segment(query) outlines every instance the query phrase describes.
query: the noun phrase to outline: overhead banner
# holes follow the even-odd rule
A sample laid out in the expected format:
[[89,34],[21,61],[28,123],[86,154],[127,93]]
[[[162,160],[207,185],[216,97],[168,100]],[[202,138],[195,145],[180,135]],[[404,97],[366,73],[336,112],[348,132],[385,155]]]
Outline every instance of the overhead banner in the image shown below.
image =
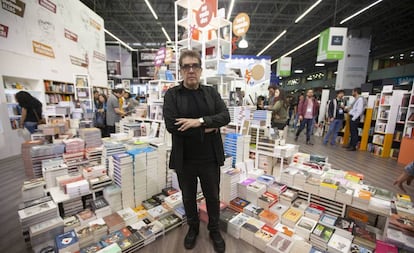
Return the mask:
[[[213,18],[217,16],[218,4],[218,0],[205,0],[203,1],[192,1],[193,6],[195,6],[199,5],[198,9],[194,9],[193,11],[194,15],[195,23],[197,26],[197,28],[201,29],[207,27],[210,23]],[[194,24],[194,21],[190,23]]]
[[277,76],[283,77],[287,77],[291,75],[291,68],[292,58],[290,57],[282,57],[278,59],[277,66]]
[[318,62],[332,62],[337,61],[343,59],[344,55],[345,45],[347,34],[347,28],[339,27],[330,27],[324,31],[320,34],[319,41],[317,59]]
[[239,13],[235,18],[233,21],[233,32],[235,36],[240,37],[246,34],[250,26],[250,19],[247,13]]

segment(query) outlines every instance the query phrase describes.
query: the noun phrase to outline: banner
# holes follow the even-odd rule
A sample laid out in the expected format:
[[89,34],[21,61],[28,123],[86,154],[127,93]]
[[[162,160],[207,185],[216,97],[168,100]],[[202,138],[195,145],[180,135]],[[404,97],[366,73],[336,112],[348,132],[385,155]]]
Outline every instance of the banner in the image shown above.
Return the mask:
[[291,75],[291,68],[292,58],[290,57],[282,57],[278,59],[277,66],[277,76],[286,77]]
[[317,62],[332,62],[343,59],[344,55],[345,45],[347,34],[347,28],[339,27],[332,27],[327,29],[320,34],[318,47]]

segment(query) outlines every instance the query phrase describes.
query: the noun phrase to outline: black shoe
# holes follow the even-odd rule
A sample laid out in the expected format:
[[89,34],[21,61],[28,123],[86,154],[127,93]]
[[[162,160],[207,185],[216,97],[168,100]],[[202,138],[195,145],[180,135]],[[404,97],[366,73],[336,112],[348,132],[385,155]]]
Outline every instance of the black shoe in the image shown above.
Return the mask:
[[349,151],[354,151],[358,150],[354,147],[350,147],[345,150]]
[[213,242],[214,250],[219,253],[224,253],[225,251],[225,242],[221,235],[219,231],[213,231],[211,232],[210,233],[210,237]]
[[295,136],[294,141],[297,142],[298,140],[298,136]]
[[306,144],[309,145],[315,145],[310,141],[306,141]]
[[343,146],[343,148],[348,149],[352,147],[349,145],[345,145],[347,146]]
[[186,236],[185,237],[184,241],[184,245],[186,249],[193,249],[195,246],[197,237],[199,233],[199,227],[197,226],[190,226]]

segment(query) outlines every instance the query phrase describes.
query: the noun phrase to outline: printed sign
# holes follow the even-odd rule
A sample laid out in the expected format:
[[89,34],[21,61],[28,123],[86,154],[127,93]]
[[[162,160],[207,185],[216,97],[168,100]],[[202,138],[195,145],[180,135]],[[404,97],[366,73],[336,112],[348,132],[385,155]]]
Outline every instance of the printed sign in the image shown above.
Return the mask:
[[347,28],[337,27],[330,27],[321,33],[319,39],[317,61],[331,62],[343,59],[345,47],[344,38],[346,38],[347,32]]
[[42,55],[47,57],[54,58],[55,58],[55,55],[52,47],[36,41],[32,41],[33,51],[34,53]]
[[65,28],[64,30],[64,34],[65,38],[66,38],[75,42],[79,41],[78,40],[78,35],[72,32]]
[[239,37],[245,35],[247,32],[250,26],[250,20],[249,16],[245,13],[239,13],[235,18],[233,22],[233,31],[234,35]]
[[101,29],[101,25],[96,21],[91,18],[90,18],[89,22],[91,26],[95,28],[96,30],[100,31]]
[[88,66],[87,56],[85,59],[84,59],[74,56],[71,55],[70,58],[71,64],[74,65],[87,68]]
[[171,64],[173,57],[173,50],[170,48],[166,48],[165,54],[165,58],[164,63],[167,65]]
[[22,17],[24,16],[25,8],[25,3],[19,0],[2,0],[1,3],[2,3],[2,7],[3,9],[12,13],[18,16]]
[[56,4],[55,4],[52,2],[48,0],[39,0],[39,3],[40,5],[53,13],[56,13]]
[[162,65],[163,65],[166,55],[166,50],[163,46],[163,48],[160,48],[157,53],[154,60],[154,65],[158,67]]
[[196,21],[198,28],[203,28],[210,24],[212,18],[217,16],[218,3],[217,0],[204,0],[203,3],[198,10],[194,10],[196,19]]
[[290,57],[280,57],[277,63],[277,76],[279,76],[286,77],[291,75],[291,66],[292,58]]
[[0,24],[0,37],[2,37],[7,38],[8,34],[8,26],[7,26]]
[[105,54],[102,53],[95,50],[93,52],[93,58],[103,61],[107,60],[106,59]]

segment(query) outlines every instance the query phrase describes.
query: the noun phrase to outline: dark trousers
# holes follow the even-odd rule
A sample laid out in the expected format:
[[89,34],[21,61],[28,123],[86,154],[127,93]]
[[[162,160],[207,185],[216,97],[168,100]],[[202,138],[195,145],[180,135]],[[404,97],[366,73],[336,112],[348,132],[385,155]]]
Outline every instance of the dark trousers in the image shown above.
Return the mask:
[[197,176],[200,180],[201,186],[206,202],[207,210],[209,219],[208,228],[209,231],[217,231],[219,228],[219,195],[220,173],[220,167],[216,164],[200,164],[196,165],[184,164],[183,172],[177,173],[179,185],[182,192],[183,202],[187,218],[188,225],[193,226],[199,226],[199,219],[196,200],[197,188]]
[[301,122],[299,129],[297,131],[296,136],[299,136],[301,132],[302,132],[306,124],[306,141],[310,141],[310,137],[312,129],[313,122],[314,122],[313,118],[311,119],[303,119]]
[[358,127],[360,120],[360,118],[357,118],[354,122],[351,118],[350,123],[350,135],[351,137],[349,146],[353,148],[355,147],[356,148],[358,141]]
[[106,128],[106,133],[105,134],[109,137],[111,133],[115,133],[115,126],[111,126],[107,125]]

